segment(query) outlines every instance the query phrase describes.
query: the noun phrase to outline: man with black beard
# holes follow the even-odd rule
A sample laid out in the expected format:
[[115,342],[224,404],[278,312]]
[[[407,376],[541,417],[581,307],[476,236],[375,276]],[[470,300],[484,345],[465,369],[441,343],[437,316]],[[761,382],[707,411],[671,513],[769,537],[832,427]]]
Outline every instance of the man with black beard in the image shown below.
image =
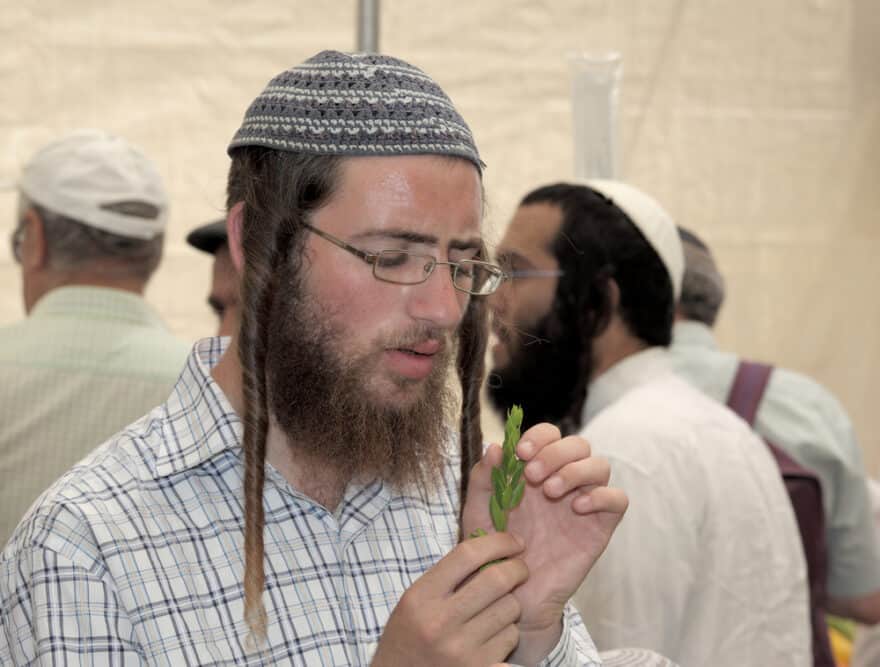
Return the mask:
[[[505,278],[499,267],[486,261],[481,233],[483,165],[469,129],[444,92],[422,70],[388,56],[324,52],[274,78],[252,104],[231,144],[226,219],[231,259],[241,277],[241,324],[232,340],[217,337],[197,344],[167,402],[111,440],[54,485],[28,513],[0,558],[0,662],[101,664],[490,665],[506,660],[527,665],[595,665],[600,657],[569,599],[601,553],[627,506],[624,493],[608,487],[608,462],[590,456],[588,443],[543,423],[527,430],[517,446],[527,484],[521,503],[509,517],[508,531],[460,539],[490,525],[491,470],[502,461],[498,444],[482,450],[478,402],[487,332],[485,299]],[[453,360],[462,387],[459,424],[447,420],[453,406],[444,382]]]
[[812,662],[804,559],[792,510],[773,458],[743,421],[672,374],[668,350],[675,306],[684,271],[682,249],[674,223],[658,202],[632,186],[612,181],[593,181],[586,184],[556,184],[537,189],[524,197],[499,247],[498,259],[511,279],[490,298],[498,343],[493,349],[494,366],[489,379],[490,397],[497,410],[519,402],[530,420],[556,422],[564,433],[578,433],[611,462],[613,482],[628,491],[631,506],[608,548],[573,599],[601,649],[632,645],[654,649],[684,665],[805,665]]

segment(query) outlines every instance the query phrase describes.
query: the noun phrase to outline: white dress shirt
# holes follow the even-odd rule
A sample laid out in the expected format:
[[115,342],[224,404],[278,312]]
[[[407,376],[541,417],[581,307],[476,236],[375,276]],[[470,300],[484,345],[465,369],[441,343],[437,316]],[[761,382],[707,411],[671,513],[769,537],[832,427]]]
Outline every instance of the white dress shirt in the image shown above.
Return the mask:
[[774,460],[765,446],[737,416],[672,374],[667,350],[653,347],[621,361],[590,384],[582,434],[591,443],[594,452],[611,460],[611,483],[627,492],[631,504],[608,547],[574,598],[600,650],[623,646],[649,647],[686,667],[805,666],[812,663],[806,568],[794,514]]

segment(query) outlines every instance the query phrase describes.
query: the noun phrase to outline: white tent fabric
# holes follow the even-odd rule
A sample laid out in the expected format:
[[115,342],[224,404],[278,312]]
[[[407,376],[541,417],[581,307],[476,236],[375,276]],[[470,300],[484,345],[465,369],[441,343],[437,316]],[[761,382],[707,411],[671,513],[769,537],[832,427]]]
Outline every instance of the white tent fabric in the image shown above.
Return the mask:
[[[826,0],[797,3],[726,0],[708,3],[679,0],[534,0],[531,1],[383,2],[380,48],[423,67],[443,84],[471,124],[485,160],[491,236],[498,239],[519,197],[534,186],[572,176],[569,52],[620,50],[624,65],[620,102],[619,175],[653,194],[671,213],[710,242],[728,279],[730,296],[718,329],[724,346],[804,371],[826,383],[851,411],[872,472],[880,472],[880,417],[874,405],[880,390],[880,300],[873,292],[880,270],[880,187],[880,6],[872,0]],[[157,160],[173,200],[165,260],[147,294],[179,334],[190,339],[213,332],[215,324],[205,303],[210,261],[184,244],[187,230],[221,213],[227,159],[224,150],[246,106],[272,75],[324,48],[354,49],[357,2],[235,2],[155,0],[151,3],[47,0],[3,4],[0,59],[3,103],[0,107],[0,181],[14,180],[21,165],[41,144],[75,127],[99,127],[124,135]],[[6,247],[0,249],[0,323],[22,316],[17,270]],[[14,224],[15,195],[1,194],[0,231],[10,232]]]

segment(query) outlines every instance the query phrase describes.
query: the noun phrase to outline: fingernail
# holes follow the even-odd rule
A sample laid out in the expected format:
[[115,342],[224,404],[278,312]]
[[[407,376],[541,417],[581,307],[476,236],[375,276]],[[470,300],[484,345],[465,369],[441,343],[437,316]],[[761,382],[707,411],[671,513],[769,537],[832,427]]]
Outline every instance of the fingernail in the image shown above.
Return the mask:
[[533,455],[535,446],[531,441],[523,441],[519,443],[517,448],[521,455],[522,456],[531,457],[529,456]]

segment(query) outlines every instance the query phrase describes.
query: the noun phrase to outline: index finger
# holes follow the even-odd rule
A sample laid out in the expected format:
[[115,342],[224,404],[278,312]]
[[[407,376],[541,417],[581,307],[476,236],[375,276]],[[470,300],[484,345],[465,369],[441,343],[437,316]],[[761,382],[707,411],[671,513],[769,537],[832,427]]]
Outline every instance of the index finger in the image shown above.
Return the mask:
[[521,539],[508,532],[497,532],[478,537],[464,540],[426,572],[416,583],[432,597],[443,597],[452,593],[465,580],[482,566],[492,561],[510,557],[522,552],[524,545]]
[[521,437],[516,449],[516,453],[519,458],[526,461],[530,460],[546,446],[561,439],[561,433],[558,427],[546,422],[537,424],[529,428]]

